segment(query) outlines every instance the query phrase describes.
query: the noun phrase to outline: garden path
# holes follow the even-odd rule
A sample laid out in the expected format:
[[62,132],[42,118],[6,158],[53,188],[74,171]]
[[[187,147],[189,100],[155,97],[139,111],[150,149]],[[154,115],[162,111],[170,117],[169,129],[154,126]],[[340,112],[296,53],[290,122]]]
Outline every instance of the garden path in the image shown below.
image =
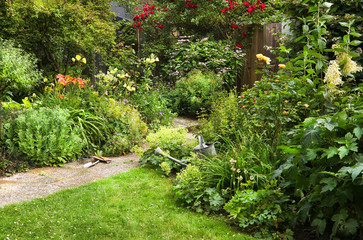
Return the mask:
[[[46,196],[60,190],[75,187],[120,173],[139,166],[138,161],[138,155],[131,153],[126,155],[118,157],[109,157],[113,161],[109,164],[99,163],[93,167],[85,168],[83,166],[86,162],[78,162],[78,161],[65,164],[61,167],[50,167],[33,169],[26,172],[15,174],[9,177],[4,177],[0,178],[0,208],[8,204],[20,202]],[[191,128],[197,124],[197,121],[192,119],[177,117],[174,122],[174,127],[180,127]],[[190,137],[194,137],[191,133]]]

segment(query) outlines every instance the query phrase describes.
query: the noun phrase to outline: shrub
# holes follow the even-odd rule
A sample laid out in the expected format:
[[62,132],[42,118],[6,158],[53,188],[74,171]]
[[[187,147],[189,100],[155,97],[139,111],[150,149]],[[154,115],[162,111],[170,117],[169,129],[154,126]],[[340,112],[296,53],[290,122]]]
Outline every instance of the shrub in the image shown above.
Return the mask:
[[290,211],[286,211],[289,207],[288,203],[289,199],[280,191],[276,188],[276,181],[272,181],[266,188],[255,191],[253,190],[246,190],[238,191],[229,202],[225,204],[224,209],[229,213],[229,217],[237,223],[241,227],[247,230],[255,232],[260,232],[264,237],[268,236],[275,235],[276,239],[280,239],[276,233],[271,234],[271,230],[275,232],[281,228],[287,228],[284,225],[289,218],[290,214]]
[[82,151],[83,143],[80,137],[80,129],[74,125],[67,110],[56,108],[52,109],[48,108],[42,108],[35,110],[33,109],[25,110],[15,119],[15,138],[6,141],[18,145],[20,151],[28,157],[31,164],[38,166],[58,166],[74,158]]
[[200,41],[194,41],[188,37],[182,36],[169,52],[169,59],[168,64],[163,67],[169,79],[173,80],[177,80],[188,75],[191,70],[198,69],[204,71],[211,71],[221,77],[224,87],[228,89],[233,89],[235,86],[235,81],[237,76],[237,72],[242,69],[244,62],[244,57],[245,55],[242,50],[228,44],[226,42],[209,40],[204,39]]
[[25,96],[30,95],[30,94],[40,82],[42,78],[41,72],[37,70],[36,59],[31,55],[22,50],[21,48],[15,47],[14,43],[10,41],[0,39],[0,101],[8,100],[11,98],[18,100]]
[[286,187],[287,192],[295,195],[299,208],[294,223],[301,224],[309,222],[319,235],[334,237],[340,237],[359,238],[362,234],[362,216],[359,212],[363,211],[360,197],[362,193],[362,161],[363,133],[362,129],[363,125],[362,102],[359,98],[342,98],[348,101],[342,106],[342,110],[330,115],[308,118],[294,130],[290,132],[290,143],[281,147],[286,154],[286,162],[275,172],[275,176],[283,176],[282,186]]
[[175,184],[173,190],[175,193],[175,199],[184,205],[198,212],[204,212],[217,211],[222,209],[224,202],[223,198],[213,186],[209,186],[204,179],[206,176],[200,170],[197,166],[190,164],[177,175]]
[[180,169],[180,165],[162,156],[156,155],[154,154],[155,148],[159,147],[166,153],[171,156],[179,160],[187,160],[190,156],[193,149],[197,144],[197,139],[189,139],[187,129],[181,129],[183,128],[175,129],[165,127],[161,127],[157,132],[149,134],[146,139],[148,144],[150,144],[150,149],[142,153],[140,157],[140,161],[142,164],[149,163],[155,166],[159,166],[163,162],[165,161],[169,163],[172,169]]
[[211,107],[211,103],[216,100],[219,96],[223,94],[222,81],[220,77],[211,72],[205,72],[203,73],[199,70],[194,70],[189,73],[187,77],[183,78],[176,82],[175,89],[170,92],[169,98],[170,98],[169,102],[174,112],[176,112],[180,115],[196,117],[198,113],[202,112],[208,113]]
[[161,91],[155,89],[144,93],[138,92],[133,95],[132,96],[131,102],[134,104],[141,115],[143,120],[147,123],[150,128],[156,130],[162,126],[169,126],[173,121],[176,114],[172,112],[172,111],[168,106],[169,100],[165,97],[163,95]]

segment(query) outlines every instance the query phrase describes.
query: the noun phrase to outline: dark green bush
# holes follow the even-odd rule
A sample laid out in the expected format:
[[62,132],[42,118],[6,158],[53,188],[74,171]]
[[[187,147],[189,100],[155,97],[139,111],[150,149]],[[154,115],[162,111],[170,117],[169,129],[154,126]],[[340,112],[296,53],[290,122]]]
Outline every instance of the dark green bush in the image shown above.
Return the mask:
[[353,94],[343,106],[342,110],[330,115],[308,118],[294,130],[291,131],[289,136],[291,140],[288,145],[280,146],[287,155],[286,162],[275,172],[275,176],[283,176],[282,186],[286,186],[286,191],[296,198],[299,208],[295,220],[295,224],[301,224],[310,223],[319,235],[342,238],[359,239],[362,235],[363,223],[362,216],[363,208],[361,199],[363,179],[362,174],[363,167],[362,163],[363,155],[363,106],[360,97],[352,98]]
[[[277,189],[276,184],[277,181],[272,181],[267,187],[256,191],[250,190],[242,190],[237,192],[229,202],[225,204],[224,209],[229,213],[229,217],[241,227],[252,232],[260,232],[263,236],[265,233],[268,237],[271,233],[271,230],[275,232],[282,228],[282,229],[286,229],[286,221],[290,219],[291,212],[286,210],[289,208],[289,199],[281,191]],[[276,233],[272,235],[278,236]]]

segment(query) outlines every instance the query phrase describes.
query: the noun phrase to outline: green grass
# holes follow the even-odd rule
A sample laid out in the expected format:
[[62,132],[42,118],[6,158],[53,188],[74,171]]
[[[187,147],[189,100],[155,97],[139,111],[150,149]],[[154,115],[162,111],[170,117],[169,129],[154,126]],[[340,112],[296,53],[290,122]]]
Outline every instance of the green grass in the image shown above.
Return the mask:
[[214,216],[210,217],[190,211],[177,205],[173,199],[170,180],[157,171],[146,168],[138,168],[118,175],[73,189],[63,190],[47,197],[17,204],[8,205],[0,209],[0,239],[123,239],[214,239],[255,239],[237,231],[226,223],[224,218],[220,216]]

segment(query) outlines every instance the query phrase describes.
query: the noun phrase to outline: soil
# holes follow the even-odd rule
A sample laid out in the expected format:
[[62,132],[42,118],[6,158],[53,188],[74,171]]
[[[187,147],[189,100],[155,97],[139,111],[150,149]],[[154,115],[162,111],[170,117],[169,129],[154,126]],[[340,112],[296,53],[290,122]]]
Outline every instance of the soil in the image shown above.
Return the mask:
[[[108,164],[101,162],[92,167],[88,168],[83,167],[89,160],[82,162],[73,162],[65,164],[61,167],[50,167],[33,169],[27,172],[18,173],[9,177],[0,177],[0,208],[8,204],[20,202],[46,196],[63,189],[72,188],[120,173],[127,171],[132,168],[138,167],[139,158],[136,154],[131,153],[126,155],[118,157],[109,157],[112,161]],[[197,121],[192,119],[184,118],[176,118],[174,122],[175,127],[191,128],[197,126]],[[189,137],[195,137],[191,133]]]

